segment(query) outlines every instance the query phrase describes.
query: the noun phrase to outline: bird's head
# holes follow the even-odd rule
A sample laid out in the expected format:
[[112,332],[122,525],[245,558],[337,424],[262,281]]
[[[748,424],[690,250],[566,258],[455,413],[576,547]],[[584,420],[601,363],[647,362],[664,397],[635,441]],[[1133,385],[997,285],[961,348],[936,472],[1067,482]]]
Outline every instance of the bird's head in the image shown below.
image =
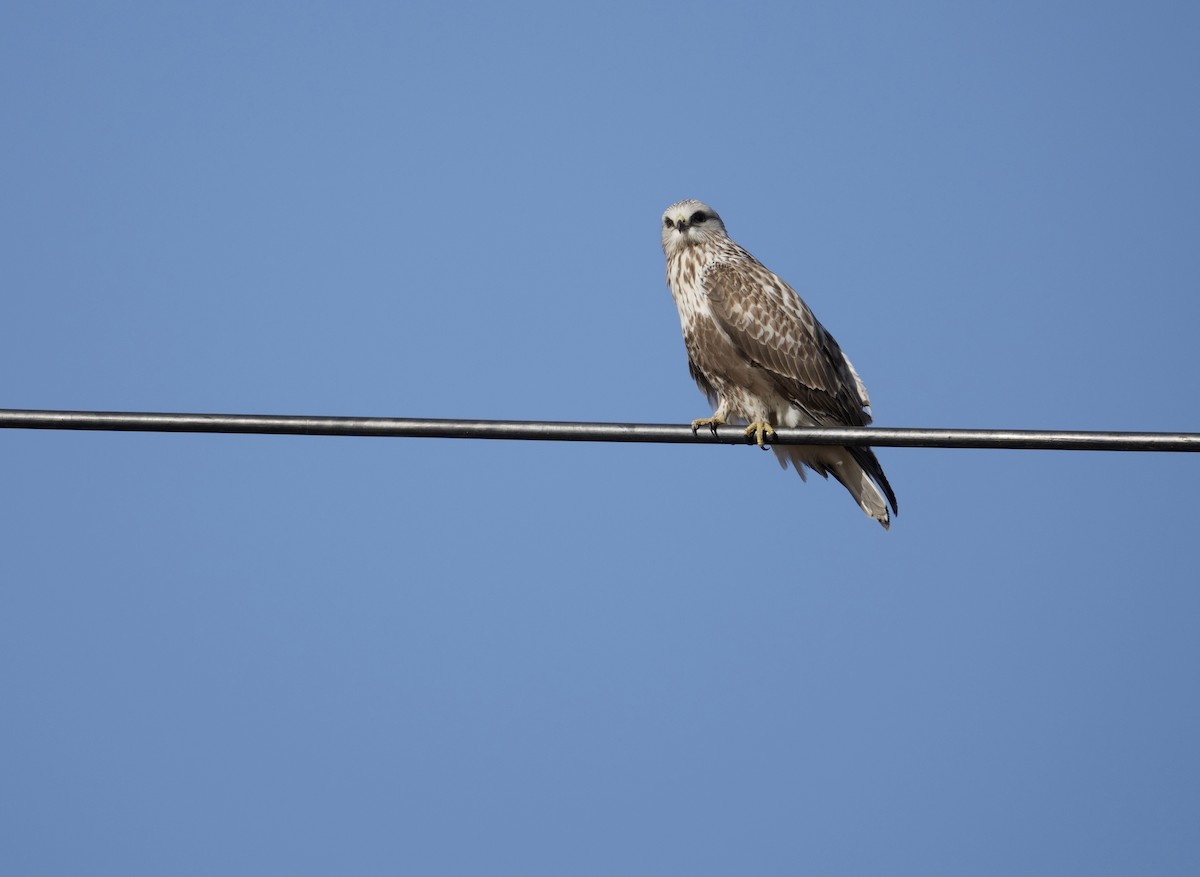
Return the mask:
[[700,201],[691,199],[677,202],[666,209],[662,217],[662,242],[664,251],[669,255],[687,247],[727,238],[725,228],[719,215],[712,208]]

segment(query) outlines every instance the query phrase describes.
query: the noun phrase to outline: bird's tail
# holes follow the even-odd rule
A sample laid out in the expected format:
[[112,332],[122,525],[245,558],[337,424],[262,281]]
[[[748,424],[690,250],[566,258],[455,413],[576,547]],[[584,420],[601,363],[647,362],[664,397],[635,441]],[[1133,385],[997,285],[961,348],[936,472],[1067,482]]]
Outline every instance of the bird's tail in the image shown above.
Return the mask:
[[797,445],[771,445],[783,469],[791,463],[801,478],[805,479],[804,466],[811,468],[823,477],[831,475],[849,491],[866,514],[876,520],[886,529],[890,527],[889,503],[893,514],[898,514],[896,497],[873,451],[867,447],[810,446]]

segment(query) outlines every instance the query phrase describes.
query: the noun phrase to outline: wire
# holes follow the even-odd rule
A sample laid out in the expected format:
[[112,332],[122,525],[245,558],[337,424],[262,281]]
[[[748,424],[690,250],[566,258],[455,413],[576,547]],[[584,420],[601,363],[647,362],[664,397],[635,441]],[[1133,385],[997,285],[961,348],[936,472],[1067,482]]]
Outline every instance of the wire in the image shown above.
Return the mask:
[[[436,438],[716,444],[750,444],[741,427],[727,426],[714,433],[705,427],[694,433],[689,425],[352,417],[321,417],[270,415],[100,412],[0,409],[0,428],[31,429],[297,435],[412,437]],[[849,428],[777,429],[773,444],[797,444],[893,447],[1200,452],[1200,433],[894,428]]]

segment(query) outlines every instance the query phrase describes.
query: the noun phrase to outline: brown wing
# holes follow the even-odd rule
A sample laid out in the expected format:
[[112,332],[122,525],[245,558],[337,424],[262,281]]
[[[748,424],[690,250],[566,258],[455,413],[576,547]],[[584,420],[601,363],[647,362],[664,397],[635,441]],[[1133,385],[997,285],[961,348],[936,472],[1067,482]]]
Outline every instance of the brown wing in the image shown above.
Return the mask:
[[715,319],[745,356],[772,375],[781,395],[803,408],[821,425],[866,426],[872,419],[863,407],[869,403],[854,370],[836,342],[799,297],[788,285],[757,262],[748,259],[735,262],[714,263],[703,272],[701,283]]

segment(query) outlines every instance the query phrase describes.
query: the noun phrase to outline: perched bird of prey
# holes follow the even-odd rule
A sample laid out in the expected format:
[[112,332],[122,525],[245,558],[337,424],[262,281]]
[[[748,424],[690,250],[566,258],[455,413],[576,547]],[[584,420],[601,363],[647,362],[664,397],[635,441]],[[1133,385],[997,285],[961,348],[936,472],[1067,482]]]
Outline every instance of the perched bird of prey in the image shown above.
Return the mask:
[[[761,448],[774,433],[773,425],[792,427],[865,426],[871,422],[869,397],[862,380],[831,334],[825,329],[794,290],[728,236],[722,219],[712,208],[697,200],[684,200],[669,206],[662,216],[662,244],[666,257],[667,281],[679,313],[691,375],[716,409],[710,417],[692,421],[693,432],[703,425],[713,429],[729,421],[748,423],[746,435],[753,435]],[[896,497],[873,451],[867,447],[771,445],[784,469],[790,461],[803,480],[805,465],[825,477],[831,474],[851,493],[865,513],[887,528],[890,524],[888,505],[897,513]]]

